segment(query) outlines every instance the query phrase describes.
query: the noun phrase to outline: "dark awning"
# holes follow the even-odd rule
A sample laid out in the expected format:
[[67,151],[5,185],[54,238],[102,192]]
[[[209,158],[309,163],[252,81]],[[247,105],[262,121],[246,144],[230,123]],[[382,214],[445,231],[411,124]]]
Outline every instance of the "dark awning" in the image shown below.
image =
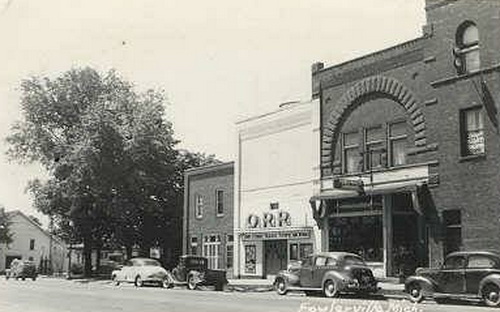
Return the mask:
[[[418,195],[418,188],[425,184],[423,182],[404,182],[392,183],[384,185],[376,185],[372,187],[369,185],[365,185],[365,195],[380,195],[396,193],[407,192],[411,193],[414,208],[419,214],[423,214],[420,205]],[[311,206],[313,210],[317,209],[320,205],[313,203],[325,200],[335,200],[353,198],[361,196],[358,192],[350,190],[331,189],[333,190],[324,191],[319,194],[312,196],[310,199]]]

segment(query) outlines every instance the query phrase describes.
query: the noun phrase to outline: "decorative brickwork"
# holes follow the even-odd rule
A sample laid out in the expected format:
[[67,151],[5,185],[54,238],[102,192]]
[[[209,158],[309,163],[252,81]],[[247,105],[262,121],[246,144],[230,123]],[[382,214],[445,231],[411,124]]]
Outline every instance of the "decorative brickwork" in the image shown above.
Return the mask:
[[360,81],[353,86],[341,97],[330,115],[326,124],[325,123],[322,139],[322,154],[321,163],[323,169],[331,169],[332,163],[332,158],[338,134],[336,130],[341,124],[346,116],[360,103],[359,99],[368,95],[376,93],[389,97],[404,107],[411,119],[415,135],[415,139],[414,144],[416,148],[427,145],[425,119],[421,111],[420,106],[412,92],[396,79],[384,76],[373,76]]

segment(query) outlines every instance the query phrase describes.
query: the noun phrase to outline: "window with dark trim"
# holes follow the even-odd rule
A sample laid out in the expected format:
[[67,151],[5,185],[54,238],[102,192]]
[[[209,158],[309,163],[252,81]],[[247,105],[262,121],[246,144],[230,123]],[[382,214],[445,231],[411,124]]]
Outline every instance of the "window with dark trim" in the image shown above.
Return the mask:
[[455,49],[455,66],[459,74],[469,73],[480,69],[480,60],[479,37],[479,32],[477,26],[472,22],[469,21],[464,23],[459,27],[457,31],[456,38],[457,49]]
[[360,166],[362,159],[360,152],[359,146],[360,138],[360,132],[351,132],[349,133],[344,133],[342,139],[343,145],[342,143],[343,149],[343,163],[344,173],[355,173],[361,170]]
[[[344,175],[354,173],[387,167],[395,167],[405,165],[407,160],[406,156],[408,144],[408,140],[407,129],[408,125],[406,120],[398,120],[378,125],[365,128],[360,131],[343,133],[337,145],[341,147],[341,157],[336,153],[335,160],[341,160]],[[362,146],[359,145],[362,141]],[[361,141],[361,134],[363,138]]]
[[30,250],[34,250],[35,248],[35,239],[30,239]]
[[380,125],[378,126],[365,129],[365,151],[364,156],[365,170],[380,168],[385,166],[384,161],[384,147],[386,138],[385,129]]
[[222,190],[216,190],[216,203],[217,215],[220,216],[224,214],[224,191]]
[[401,122],[393,123],[389,125],[389,144],[390,166],[394,167],[406,164],[406,156],[407,136],[406,132],[407,124],[405,120]]
[[202,218],[203,216],[203,198],[201,195],[197,194],[196,196],[195,194],[195,214],[196,218]]
[[460,113],[461,144],[461,155],[464,156],[481,155],[485,153],[484,126],[482,110],[481,106],[463,110]]

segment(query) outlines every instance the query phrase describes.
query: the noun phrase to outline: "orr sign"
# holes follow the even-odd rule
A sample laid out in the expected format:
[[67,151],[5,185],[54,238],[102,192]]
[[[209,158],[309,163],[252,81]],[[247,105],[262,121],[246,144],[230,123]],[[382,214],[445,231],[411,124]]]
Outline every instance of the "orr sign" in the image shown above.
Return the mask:
[[256,214],[250,214],[247,218],[247,228],[270,228],[291,226],[291,218],[289,213],[285,211],[279,211],[277,212],[265,212],[260,216]]

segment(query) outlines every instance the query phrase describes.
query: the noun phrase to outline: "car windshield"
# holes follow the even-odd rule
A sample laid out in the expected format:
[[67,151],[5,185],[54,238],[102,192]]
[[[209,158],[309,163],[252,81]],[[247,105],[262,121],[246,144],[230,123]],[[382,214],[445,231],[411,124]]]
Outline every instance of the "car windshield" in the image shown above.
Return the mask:
[[134,262],[134,265],[139,266],[161,266],[161,265],[158,261],[151,259],[139,259]]
[[189,258],[191,259],[186,259],[186,265],[191,266],[203,266],[205,263],[205,259],[203,258]]
[[355,256],[348,255],[344,257],[344,261],[345,265],[365,265],[365,263],[362,258]]

